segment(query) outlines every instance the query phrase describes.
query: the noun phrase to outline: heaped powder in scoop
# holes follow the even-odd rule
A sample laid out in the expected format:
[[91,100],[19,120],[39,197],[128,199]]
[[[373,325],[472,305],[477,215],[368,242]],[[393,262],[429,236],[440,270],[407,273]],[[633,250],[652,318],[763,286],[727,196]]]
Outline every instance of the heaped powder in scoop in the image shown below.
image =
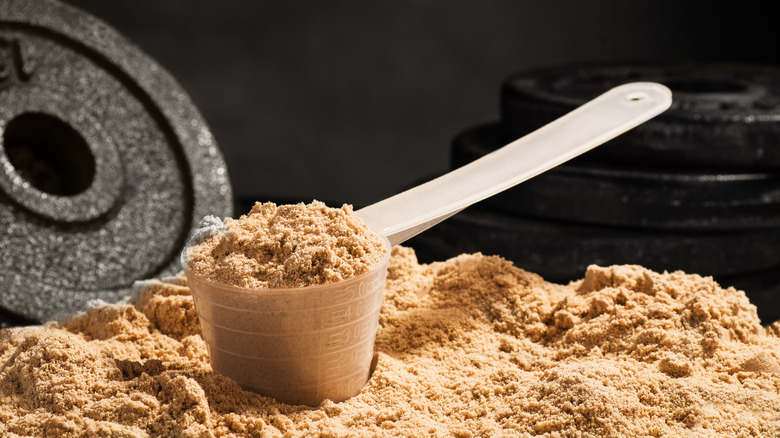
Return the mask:
[[354,213],[351,206],[345,205],[340,208],[331,208],[317,200],[309,204],[277,205],[273,203],[256,203],[250,212],[237,219],[225,219],[224,227],[199,238],[199,242],[188,249],[185,262],[189,269],[203,278],[229,285],[250,288],[275,288],[298,287],[336,282],[356,276],[366,272],[382,259],[387,250],[382,238],[366,226]]
[[64,323],[0,331],[0,436],[247,437],[311,436],[576,437],[777,437],[780,429],[780,322],[764,328],[743,292],[719,287],[712,279],[678,272],[659,274],[637,266],[589,267],[583,279],[565,286],[550,284],[498,257],[475,254],[420,266],[410,249],[396,247],[391,258],[376,343],[376,367],[362,393],[342,403],[323,402],[319,407],[291,406],[239,388],[235,383],[212,372],[191,296],[183,278],[147,282],[134,304],[97,307]]

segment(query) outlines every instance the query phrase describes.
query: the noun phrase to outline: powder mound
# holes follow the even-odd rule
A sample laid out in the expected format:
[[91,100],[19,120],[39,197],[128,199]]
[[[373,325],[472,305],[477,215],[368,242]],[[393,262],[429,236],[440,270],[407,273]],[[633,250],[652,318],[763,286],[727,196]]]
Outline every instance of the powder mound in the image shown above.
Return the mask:
[[386,251],[384,240],[364,224],[355,214],[351,206],[345,204],[340,208],[331,208],[317,200],[309,204],[277,205],[273,203],[256,203],[250,212],[237,219],[225,219],[223,232],[213,224],[213,218],[205,225],[209,232],[195,233],[199,236],[186,251],[185,265],[201,277],[225,284],[249,288],[275,288],[298,287],[336,282],[365,273],[382,259]]
[[97,307],[60,324],[0,331],[0,436],[125,436],[129,437],[380,436],[656,437],[661,436],[780,437],[780,323],[764,328],[743,292],[721,287],[710,278],[678,272],[657,273],[638,266],[589,267],[582,280],[566,285],[551,284],[499,257],[468,253],[440,263],[419,264],[412,249],[397,247],[392,250],[376,342],[376,356],[374,372],[360,394],[340,404],[325,400],[319,407],[291,406],[242,389],[228,379],[213,373],[184,277],[144,282],[133,304]]

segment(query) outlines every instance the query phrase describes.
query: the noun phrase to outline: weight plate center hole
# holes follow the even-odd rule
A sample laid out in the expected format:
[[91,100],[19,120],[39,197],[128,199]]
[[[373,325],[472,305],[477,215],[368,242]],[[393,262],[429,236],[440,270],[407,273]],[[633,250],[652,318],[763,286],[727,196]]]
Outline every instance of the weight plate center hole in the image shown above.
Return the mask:
[[41,113],[28,112],[17,115],[7,123],[3,138],[3,146],[9,161],[19,175],[40,191],[57,196],[75,196],[85,191],[91,186],[95,176],[95,158],[83,137],[69,125],[56,117]]

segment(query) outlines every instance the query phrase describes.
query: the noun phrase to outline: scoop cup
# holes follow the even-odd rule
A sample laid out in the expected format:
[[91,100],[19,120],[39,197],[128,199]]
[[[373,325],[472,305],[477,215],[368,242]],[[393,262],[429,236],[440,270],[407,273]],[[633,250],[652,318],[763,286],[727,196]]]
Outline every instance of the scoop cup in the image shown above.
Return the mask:
[[317,406],[326,398],[338,403],[358,394],[368,380],[390,249],[389,242],[385,242],[387,250],[382,260],[364,274],[336,283],[295,288],[265,289],[248,289],[217,283],[201,277],[189,270],[185,271],[199,317],[203,337],[207,345],[213,370],[232,379],[244,389],[270,396],[284,403]]

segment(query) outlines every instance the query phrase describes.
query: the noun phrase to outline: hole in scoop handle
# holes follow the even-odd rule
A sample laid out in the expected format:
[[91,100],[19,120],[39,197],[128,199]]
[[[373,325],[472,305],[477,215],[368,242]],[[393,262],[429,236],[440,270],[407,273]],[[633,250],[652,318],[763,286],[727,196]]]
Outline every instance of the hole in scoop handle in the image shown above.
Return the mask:
[[431,227],[470,205],[493,195],[555,167],[641,124],[668,109],[672,102],[671,91],[660,83],[638,82],[615,87],[560,118],[513,142],[477,160],[433,180],[361,209],[356,212],[372,229],[386,236],[392,245],[398,244]]

